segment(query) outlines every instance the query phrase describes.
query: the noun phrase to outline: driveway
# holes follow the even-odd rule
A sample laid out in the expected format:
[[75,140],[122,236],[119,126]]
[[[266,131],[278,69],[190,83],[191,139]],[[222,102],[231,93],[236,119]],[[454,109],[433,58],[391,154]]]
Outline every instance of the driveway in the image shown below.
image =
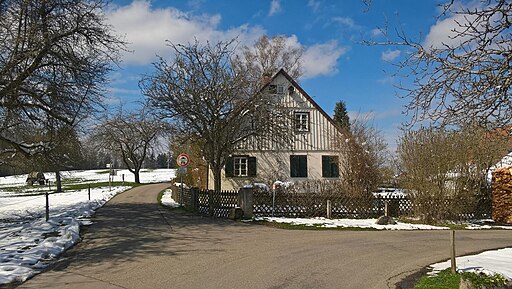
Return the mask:
[[[331,288],[369,289],[395,288],[395,284],[405,277],[429,264],[449,258],[449,231],[305,231],[276,229],[264,226],[209,218],[171,211],[159,206],[156,201],[158,193],[168,184],[154,184],[135,188],[115,197],[94,216],[94,224],[85,230],[82,242],[69,251],[53,269],[36,276],[18,288]],[[456,231],[457,254],[461,255],[488,249],[512,246],[512,231]]]

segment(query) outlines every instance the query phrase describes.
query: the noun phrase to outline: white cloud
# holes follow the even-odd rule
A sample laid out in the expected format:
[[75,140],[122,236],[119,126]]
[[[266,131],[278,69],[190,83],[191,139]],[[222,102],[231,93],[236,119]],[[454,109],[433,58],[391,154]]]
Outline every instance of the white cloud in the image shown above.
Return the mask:
[[[460,13],[458,14],[452,14],[448,17],[443,19],[438,20],[434,25],[430,27],[430,30],[426,37],[424,42],[424,46],[430,48],[440,48],[446,45],[453,47],[457,46],[467,40],[467,37],[455,37],[458,33],[453,31],[456,30],[460,31],[463,30],[459,25],[465,25],[469,21],[473,21],[476,17],[473,15],[468,15]],[[478,6],[474,6],[475,2],[470,6],[465,6],[460,3],[456,2],[454,5],[454,9],[460,10],[464,9],[468,9],[473,10],[477,8],[483,8]]]
[[337,66],[337,60],[348,50],[345,48],[339,47],[336,41],[331,41],[321,44],[316,44],[306,48],[306,50],[303,56],[303,65],[305,73],[304,72],[303,78],[312,78],[321,75],[329,75],[334,73],[338,71]]
[[400,56],[401,52],[401,51],[397,49],[398,50],[391,50],[389,49],[384,52],[382,52],[381,57],[382,60],[390,62],[393,61]]
[[184,44],[194,42],[196,38],[199,41],[210,41],[229,40],[238,36],[238,41],[244,44],[252,43],[265,32],[261,27],[251,27],[244,25],[224,31],[217,29],[221,19],[221,15],[202,15],[198,16],[183,12],[173,7],[163,8],[152,8],[149,1],[135,0],[130,5],[112,7],[107,13],[107,20],[119,34],[126,37],[126,41],[130,43],[128,47],[131,52],[124,53],[123,57],[124,63],[143,65],[148,64],[155,60],[157,55],[165,56],[171,51],[166,45],[166,40],[176,43]]
[[270,9],[268,13],[268,16],[272,16],[277,13],[281,11],[281,6],[279,0],[272,0],[271,3]]
[[383,33],[381,29],[379,28],[374,28],[376,29],[372,29],[370,33],[371,33],[372,36],[379,36],[383,35]]
[[[108,21],[120,35],[124,35],[130,44],[128,48],[134,52],[127,52],[122,56],[125,64],[147,65],[156,60],[156,54],[167,58],[172,52],[166,45],[166,39],[176,44],[183,44],[192,43],[196,39],[201,42],[208,41],[230,40],[236,37],[240,43],[239,47],[246,45],[250,46],[260,37],[266,33],[264,29],[258,26],[243,25],[226,30],[218,29],[219,24],[222,19],[220,15],[208,15],[204,14],[199,16],[183,12],[173,7],[163,8],[153,8],[149,1],[135,0],[129,5],[112,7],[107,13]],[[337,60],[346,52],[346,48],[340,47],[334,40],[329,42],[316,44],[306,47],[303,59],[303,65],[305,72],[303,78],[311,78],[321,75],[328,75],[337,72]],[[302,45],[295,34],[287,37],[287,46],[298,47]]]
[[351,28],[355,27],[355,23],[353,19],[349,17],[334,17],[332,20],[335,22],[342,24],[350,28]]
[[309,0],[307,5],[312,8],[313,12],[317,12],[320,7],[320,2],[316,0]]

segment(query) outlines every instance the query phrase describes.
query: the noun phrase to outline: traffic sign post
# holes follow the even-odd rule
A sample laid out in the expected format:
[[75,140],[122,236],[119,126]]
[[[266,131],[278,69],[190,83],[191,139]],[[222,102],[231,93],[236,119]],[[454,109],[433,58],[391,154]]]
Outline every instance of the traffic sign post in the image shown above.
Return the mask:
[[180,173],[181,191],[180,201],[180,205],[183,206],[183,193],[184,187],[183,180],[183,176],[186,172],[187,171],[186,168],[189,164],[190,162],[190,158],[188,154],[181,153],[177,158],[177,163],[179,167],[178,173],[179,172]]
[[190,162],[190,158],[189,155],[185,154],[180,154],[177,158],[177,162],[178,166],[183,167],[184,167],[188,166]]

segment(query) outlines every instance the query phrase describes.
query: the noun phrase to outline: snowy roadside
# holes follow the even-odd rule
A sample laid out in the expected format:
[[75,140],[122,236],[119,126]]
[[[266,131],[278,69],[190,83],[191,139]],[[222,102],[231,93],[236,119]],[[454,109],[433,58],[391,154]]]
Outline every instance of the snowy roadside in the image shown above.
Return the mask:
[[[457,257],[456,259],[457,271],[462,272],[472,272],[488,274],[494,274],[499,273],[509,280],[512,280],[512,248],[505,248],[503,249],[486,251],[479,254],[467,256]],[[435,274],[445,269],[450,268],[451,264],[450,260],[447,261],[433,264],[429,266],[432,270],[431,274]]]
[[398,222],[396,225],[380,225],[376,224],[377,219],[337,219],[315,218],[308,219],[306,218],[294,218],[272,217],[256,217],[254,221],[264,221],[280,223],[284,223],[292,225],[299,225],[324,228],[359,228],[383,230],[443,230],[450,229],[447,227],[443,227],[419,224],[414,224]]
[[[44,218],[45,212],[45,199],[44,192],[49,190],[47,186],[37,186],[29,187],[25,185],[26,175],[0,177],[0,285],[17,281],[23,282],[49,265],[51,261],[80,240],[79,230],[81,225],[91,225],[90,218],[96,210],[117,194],[130,188],[126,186],[120,187],[112,187],[112,191],[107,187],[91,188],[91,199],[89,199],[88,189],[69,191],[49,195],[50,213],[50,218],[47,223]],[[63,172],[63,179],[73,184],[108,182],[109,175],[107,170],[92,170],[88,171],[75,171]],[[141,170],[141,181],[145,183],[168,181],[175,177],[175,169]],[[118,170],[113,181],[119,181],[134,182],[134,176],[126,170]],[[46,173],[45,177],[54,182],[54,175]]]
[[172,207],[170,208],[175,208],[180,207],[180,204],[175,201],[172,197],[172,190],[170,189],[166,189],[168,190],[165,190],[162,196],[161,201],[162,205]]
[[48,266],[51,261],[80,240],[79,230],[81,225],[91,225],[89,218],[97,208],[101,207],[114,196],[131,187],[115,187],[110,191],[108,187],[91,189],[91,198],[89,202],[87,190],[74,191],[50,195],[50,218],[47,223],[44,218],[44,196],[32,197],[20,197],[2,198],[2,203],[6,204],[0,210],[0,217],[5,220],[0,223],[0,284],[10,283],[15,281],[22,282],[44,268]]

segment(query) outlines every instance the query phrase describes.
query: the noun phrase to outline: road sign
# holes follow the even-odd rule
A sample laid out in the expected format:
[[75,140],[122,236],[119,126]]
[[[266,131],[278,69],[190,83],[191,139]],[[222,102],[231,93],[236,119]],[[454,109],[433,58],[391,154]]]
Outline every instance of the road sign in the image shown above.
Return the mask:
[[190,157],[186,154],[180,154],[177,158],[177,162],[178,166],[183,167],[187,167],[190,162]]
[[187,168],[185,167],[179,167],[178,169],[178,173],[181,174],[186,174],[187,172]]

